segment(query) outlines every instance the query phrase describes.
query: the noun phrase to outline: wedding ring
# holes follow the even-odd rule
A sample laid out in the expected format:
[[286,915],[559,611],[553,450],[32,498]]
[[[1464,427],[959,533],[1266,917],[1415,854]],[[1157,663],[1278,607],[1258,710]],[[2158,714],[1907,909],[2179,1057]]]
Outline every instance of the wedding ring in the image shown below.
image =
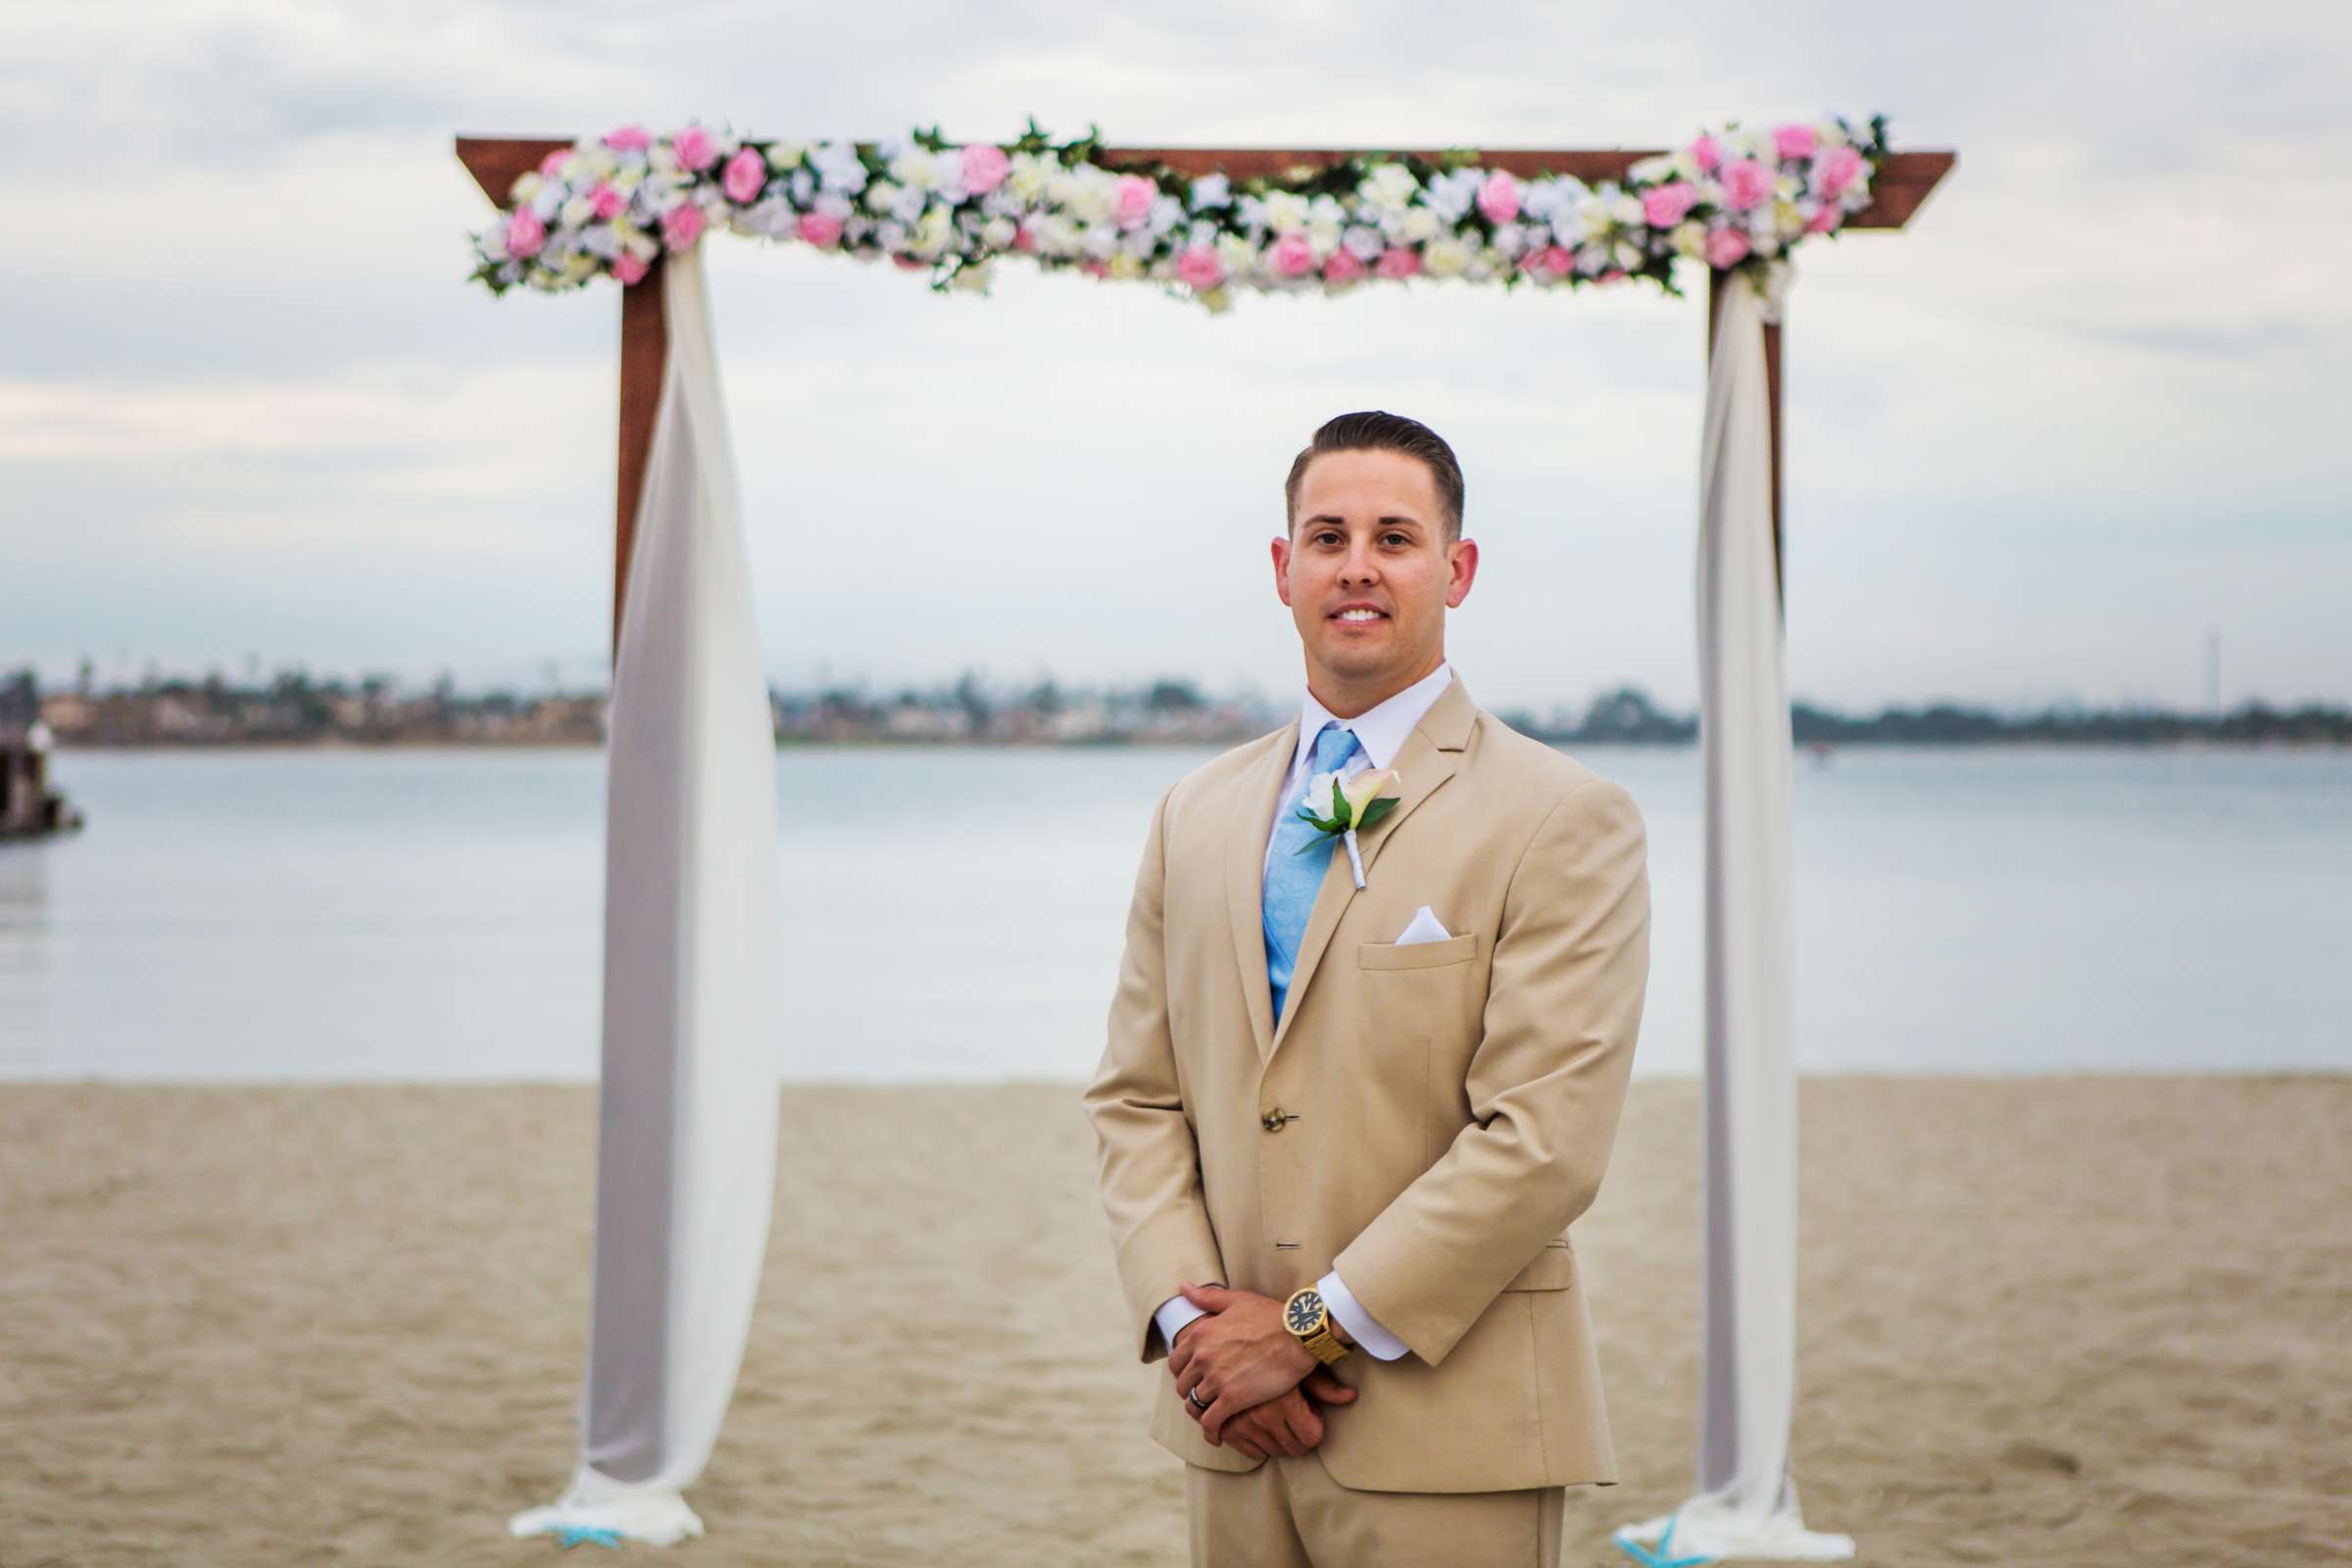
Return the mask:
[[1198,1387],[1187,1393],[1186,1399],[1198,1409],[1204,1410],[1209,1409],[1210,1403],[1200,1400]]

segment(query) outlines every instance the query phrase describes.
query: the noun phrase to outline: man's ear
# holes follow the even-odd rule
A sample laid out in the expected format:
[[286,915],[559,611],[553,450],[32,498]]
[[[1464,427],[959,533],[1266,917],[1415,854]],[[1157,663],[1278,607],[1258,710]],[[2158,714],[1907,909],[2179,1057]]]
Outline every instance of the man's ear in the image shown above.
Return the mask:
[[1458,607],[1469,593],[1478,567],[1478,546],[1474,540],[1462,539],[1449,547],[1449,580],[1446,602],[1448,608]]
[[1290,586],[1288,582],[1287,566],[1291,546],[1288,538],[1278,537],[1271,541],[1271,555],[1275,577],[1275,584],[1278,596],[1285,607],[1289,607],[1292,602]]

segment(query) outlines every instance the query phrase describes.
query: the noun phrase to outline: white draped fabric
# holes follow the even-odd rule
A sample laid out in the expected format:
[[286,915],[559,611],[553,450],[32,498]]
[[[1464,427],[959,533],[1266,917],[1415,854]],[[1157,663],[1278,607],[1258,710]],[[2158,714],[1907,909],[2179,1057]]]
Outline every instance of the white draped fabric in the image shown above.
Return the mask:
[[1853,1555],[1851,1538],[1806,1531],[1787,1466],[1794,1389],[1796,1097],[1792,1051],[1791,735],[1773,541],[1770,413],[1763,325],[1777,319],[1790,272],[1776,265],[1766,297],[1742,281],[1721,291],[1703,423],[1696,585],[1705,812],[1705,1216],[1702,1348],[1703,1383],[1696,1493],[1674,1513],[1618,1532],[1634,1542],[1658,1542],[1672,1521],[1671,1555],[1817,1561]]
[[668,354],[635,535],[610,710],[603,1024],[595,1260],[579,1463],[562,1499],[512,1519],[514,1535],[603,1533],[666,1544],[703,1531],[680,1493],[698,1477],[717,1435],[741,1361],[765,1250],[775,1170],[777,1073],[770,1038],[773,963],[780,938],[774,744],[702,262],[694,250],[670,256],[662,269]]

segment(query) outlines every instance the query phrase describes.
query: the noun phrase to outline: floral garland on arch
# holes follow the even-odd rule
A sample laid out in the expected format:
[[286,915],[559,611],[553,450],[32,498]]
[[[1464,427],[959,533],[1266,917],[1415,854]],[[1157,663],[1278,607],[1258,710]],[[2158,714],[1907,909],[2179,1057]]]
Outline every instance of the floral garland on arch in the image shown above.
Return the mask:
[[1757,274],[1813,234],[1833,234],[1867,204],[1888,150],[1884,116],[1858,126],[1837,116],[1755,130],[1732,123],[1595,185],[1556,173],[1526,179],[1479,165],[1479,154],[1354,154],[1328,166],[1299,166],[1275,178],[1188,177],[1160,164],[1108,164],[1098,133],[1054,144],[1035,124],[1013,144],[953,143],[923,128],[880,141],[750,141],[693,122],[663,138],[632,124],[556,151],[513,184],[511,210],[476,235],[476,279],[498,294],[517,285],[564,292],[604,273],[633,284],[662,253],[689,250],[715,227],[930,271],[934,288],[985,291],[996,261],[1009,255],[1110,279],[1153,281],[1218,312],[1237,290],[1343,292],[1370,280],[1446,279],[1565,287],[1644,278],[1679,296],[1672,266],[1680,258]]

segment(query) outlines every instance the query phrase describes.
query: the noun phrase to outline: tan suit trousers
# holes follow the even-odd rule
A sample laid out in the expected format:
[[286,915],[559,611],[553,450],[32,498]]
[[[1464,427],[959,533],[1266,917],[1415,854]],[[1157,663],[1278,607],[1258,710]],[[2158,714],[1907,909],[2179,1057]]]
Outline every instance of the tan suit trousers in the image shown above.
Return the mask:
[[1273,1456],[1253,1470],[1235,1473],[1186,1465],[1192,1563],[1199,1568],[1555,1568],[1560,1561],[1565,1487],[1480,1493],[1402,1493],[1348,1490],[1332,1480],[1317,1452]]

